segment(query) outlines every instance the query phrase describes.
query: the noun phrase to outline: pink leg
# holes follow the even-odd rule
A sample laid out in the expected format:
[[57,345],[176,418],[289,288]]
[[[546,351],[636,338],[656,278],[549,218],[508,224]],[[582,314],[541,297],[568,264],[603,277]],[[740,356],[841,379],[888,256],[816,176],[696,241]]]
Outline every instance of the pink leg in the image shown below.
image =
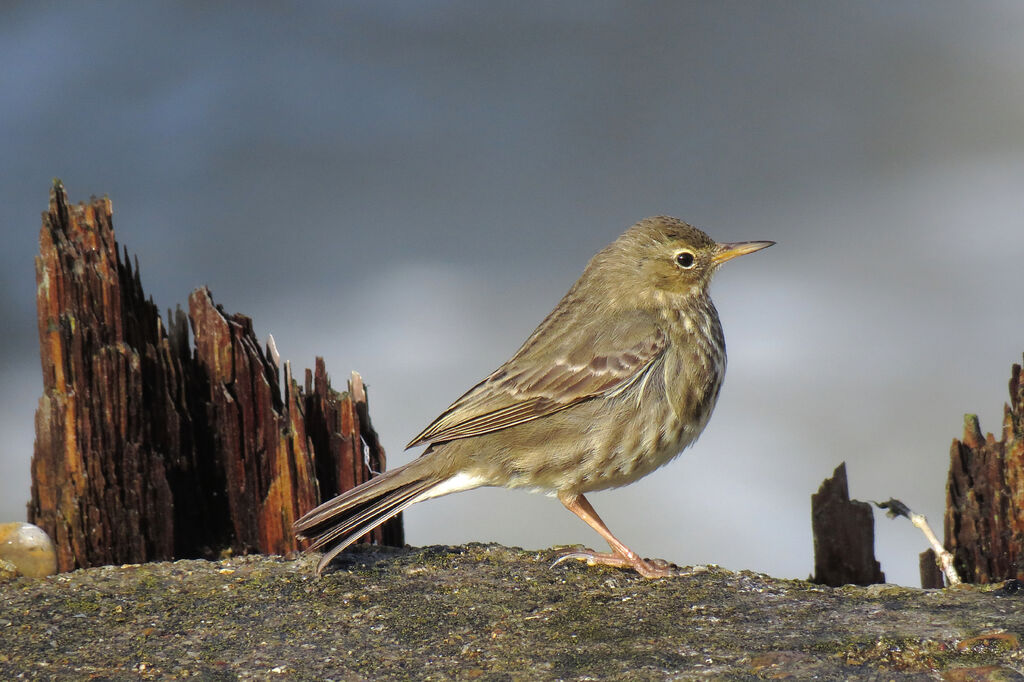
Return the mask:
[[589,550],[573,552],[560,557],[556,564],[567,559],[578,559],[586,561],[590,565],[598,564],[628,568],[632,568],[645,578],[669,577],[675,574],[672,565],[661,559],[649,560],[643,559],[616,538],[610,531],[587,500],[582,494],[568,495],[559,494],[559,499],[566,508],[580,518],[601,535],[608,542],[614,553],[600,553]]

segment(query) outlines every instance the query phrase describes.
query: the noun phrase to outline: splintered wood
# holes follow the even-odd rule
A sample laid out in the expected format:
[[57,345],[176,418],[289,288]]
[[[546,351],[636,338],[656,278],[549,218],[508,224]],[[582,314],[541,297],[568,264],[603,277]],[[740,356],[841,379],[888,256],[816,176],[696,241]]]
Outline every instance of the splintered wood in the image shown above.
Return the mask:
[[983,437],[977,415],[965,415],[963,440],[954,439],[951,447],[945,523],[945,546],[954,556],[954,565],[965,582],[988,583],[1014,578],[1024,580],[1024,421],[1024,372],[1021,365],[1014,363],[1009,384],[1010,403],[1005,405],[1001,439],[997,441],[991,433]]
[[[282,553],[299,548],[289,526],[325,495],[333,495],[384,470],[386,457],[369,420],[364,386],[355,372],[347,393],[332,390],[322,358],[317,358],[314,387],[307,369],[305,391],[294,380],[286,362],[282,387],[276,352],[260,349],[249,317],[224,314],[204,287],[190,295],[188,319],[179,308],[164,324],[155,305],[143,293],[138,269],[119,253],[112,226],[112,205],[107,198],[70,206],[63,186],[55,183],[40,234],[40,253],[36,260],[37,298],[44,389],[37,411],[29,520],[47,530],[58,547],[58,569],[216,555],[222,551]],[[366,539],[399,545],[403,542],[400,519],[396,519]],[[187,334],[190,321],[195,339],[194,353]]]
[[173,347],[162,330],[153,305],[145,301],[130,265],[121,265],[111,225],[111,205],[108,199],[93,200],[89,205],[69,207],[63,189],[55,186],[40,235],[40,253],[36,260],[37,297],[44,390],[37,411],[29,520],[44,528],[56,542],[59,569],[118,562],[122,556],[141,561],[174,556],[173,501],[168,469],[176,463],[154,447],[156,439],[168,441],[179,435],[174,419],[187,414],[172,390],[144,378],[158,375],[163,382],[176,384],[181,372],[155,367],[166,360],[177,368]]

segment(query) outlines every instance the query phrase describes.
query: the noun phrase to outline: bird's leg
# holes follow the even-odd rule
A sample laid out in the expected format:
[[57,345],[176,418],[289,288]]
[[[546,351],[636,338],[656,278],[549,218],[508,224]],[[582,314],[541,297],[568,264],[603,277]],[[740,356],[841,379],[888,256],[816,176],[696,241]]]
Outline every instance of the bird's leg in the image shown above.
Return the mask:
[[590,565],[599,564],[620,567],[631,567],[644,577],[649,578],[667,577],[675,574],[672,565],[663,560],[645,560],[630,549],[613,535],[586,498],[581,494],[568,495],[559,493],[558,498],[566,508],[580,518],[601,535],[608,542],[614,553],[600,553],[589,550],[577,551],[561,556],[556,563],[568,559],[578,559],[586,561]]

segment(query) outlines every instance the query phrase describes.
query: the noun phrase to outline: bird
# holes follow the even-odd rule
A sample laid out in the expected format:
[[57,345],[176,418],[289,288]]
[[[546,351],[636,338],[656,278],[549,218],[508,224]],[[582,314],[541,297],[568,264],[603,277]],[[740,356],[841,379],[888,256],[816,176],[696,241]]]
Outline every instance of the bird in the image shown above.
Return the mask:
[[610,553],[585,549],[568,553],[559,558],[630,569],[649,579],[674,575],[674,565],[664,560],[642,558],[613,535],[584,494],[626,485],[665,465],[696,440],[707,424],[719,395],[726,367],[725,341],[719,317],[708,292],[713,273],[726,261],[774,245],[773,241],[716,242],[704,232],[675,217],[657,216],[641,220],[593,256],[574,285],[509,360],[466,392],[409,442],[405,449],[423,445],[425,452],[405,465],[389,470],[309,511],[292,526],[297,537],[312,540],[306,551],[324,550],[316,570],[319,575],[336,555],[369,531],[417,502],[483,486],[522,488],[552,495],[609,543]]

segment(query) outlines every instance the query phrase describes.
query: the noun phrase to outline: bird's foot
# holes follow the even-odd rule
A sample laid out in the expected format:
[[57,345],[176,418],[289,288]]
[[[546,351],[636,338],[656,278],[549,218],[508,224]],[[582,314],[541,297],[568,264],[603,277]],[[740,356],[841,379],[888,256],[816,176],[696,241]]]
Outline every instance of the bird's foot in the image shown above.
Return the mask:
[[562,562],[570,559],[583,560],[589,565],[604,565],[622,568],[631,568],[645,578],[659,578],[670,577],[678,574],[678,566],[661,559],[644,559],[635,554],[631,557],[624,556],[617,553],[601,553],[587,549],[570,552],[562,555],[552,564],[552,568]]

